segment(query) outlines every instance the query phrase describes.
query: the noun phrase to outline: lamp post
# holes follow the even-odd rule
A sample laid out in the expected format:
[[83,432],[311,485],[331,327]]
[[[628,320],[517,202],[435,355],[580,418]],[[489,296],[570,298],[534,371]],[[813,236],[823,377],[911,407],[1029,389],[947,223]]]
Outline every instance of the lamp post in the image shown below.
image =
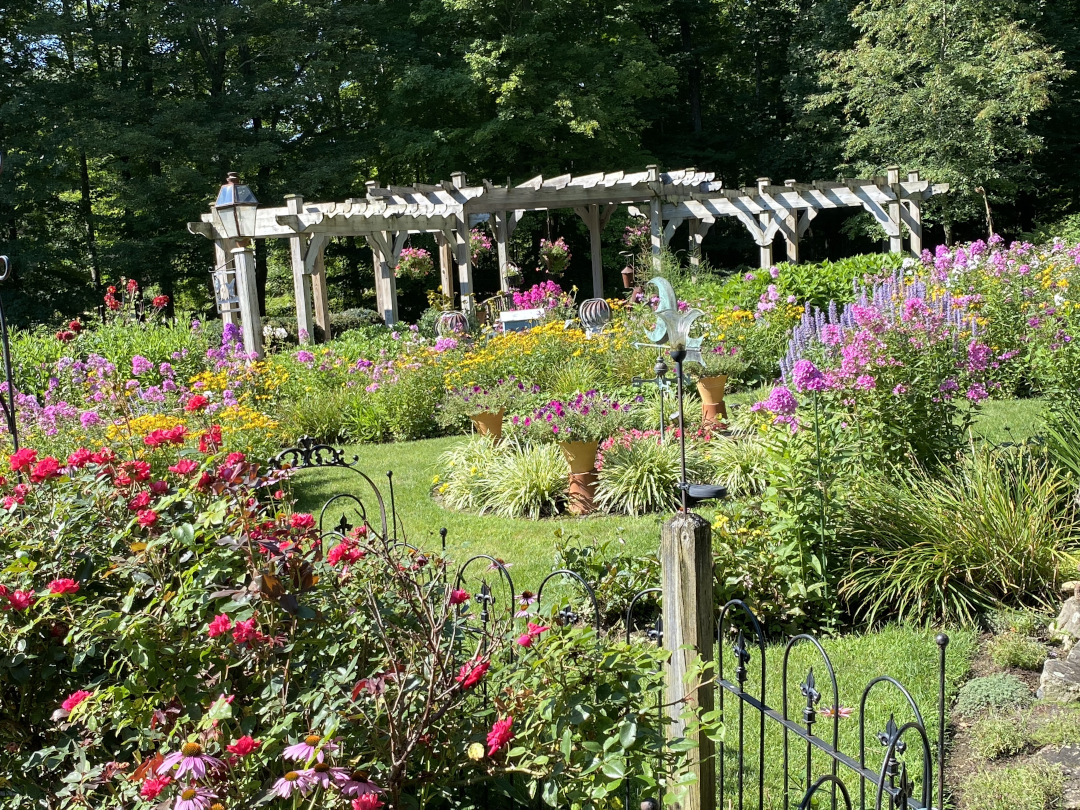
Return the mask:
[[[230,288],[227,268],[221,276],[215,271],[215,291],[217,301],[231,307],[233,296],[237,301],[246,353],[262,357],[262,326],[257,296],[254,255],[251,249],[251,241],[256,233],[258,201],[249,187],[241,183],[237,173],[229,172],[225,185],[222,185],[212,208],[212,222],[218,240],[236,246],[230,251],[224,251],[227,259],[230,252],[233,266],[232,293]],[[222,286],[226,295],[221,293]]]
[[247,245],[255,232],[255,224],[259,202],[249,187],[241,183],[237,172],[229,172],[225,184],[221,186],[213,207],[213,223],[217,231],[227,238]]

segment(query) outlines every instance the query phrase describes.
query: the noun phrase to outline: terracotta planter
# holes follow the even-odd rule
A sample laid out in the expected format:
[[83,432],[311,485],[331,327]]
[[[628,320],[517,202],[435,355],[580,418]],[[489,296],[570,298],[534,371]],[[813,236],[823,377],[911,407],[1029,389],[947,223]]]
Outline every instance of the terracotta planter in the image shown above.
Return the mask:
[[596,511],[595,496],[599,473],[593,472],[570,474],[569,499],[568,509],[570,513],[579,516],[590,514]]
[[623,284],[624,288],[629,289],[634,286],[633,285],[635,274],[634,268],[626,267],[621,272]]
[[696,384],[702,401],[702,412],[703,422],[707,424],[715,424],[719,421],[727,419],[727,411],[724,399],[727,377],[722,375],[711,377],[701,377]]
[[571,476],[591,472],[595,469],[598,442],[570,441],[572,442],[560,442],[559,445],[570,467]]
[[496,439],[501,438],[504,410],[503,408],[496,412],[483,412],[470,417],[472,423],[477,433],[483,436],[487,436]]

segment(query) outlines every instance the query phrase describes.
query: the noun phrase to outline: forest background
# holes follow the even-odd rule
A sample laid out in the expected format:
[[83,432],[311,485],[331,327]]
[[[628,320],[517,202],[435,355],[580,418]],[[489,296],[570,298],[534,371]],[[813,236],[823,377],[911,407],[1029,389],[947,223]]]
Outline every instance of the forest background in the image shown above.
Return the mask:
[[[1014,237],[1080,212],[1080,75],[1080,0],[772,0],[5,0],[0,17],[0,148],[7,154],[0,182],[0,253],[11,254],[16,272],[13,318],[24,325],[97,308],[102,286],[130,277],[189,311],[212,311],[209,245],[183,228],[207,209],[227,171],[238,171],[263,204],[280,205],[288,192],[316,201],[362,196],[365,179],[390,184],[437,182],[464,170],[472,180],[519,183],[535,175],[693,166],[714,172],[730,188],[763,176],[804,181],[879,174],[894,163],[954,189],[926,213],[933,228],[926,243],[984,236],[989,226]],[[371,305],[371,255],[361,241],[340,239],[327,248],[328,271],[337,308]],[[864,215],[826,211],[804,243],[804,258],[821,259],[881,248]],[[576,257],[568,279],[587,278],[587,233],[571,212],[532,216],[516,234],[515,256],[530,258],[543,237],[566,236]],[[718,223],[704,246],[713,266],[730,267],[755,260],[756,248],[738,223]],[[278,249],[259,242],[256,259],[263,306]],[[605,272],[614,288],[622,260],[614,243],[605,248]],[[491,270],[479,288],[498,286]]]

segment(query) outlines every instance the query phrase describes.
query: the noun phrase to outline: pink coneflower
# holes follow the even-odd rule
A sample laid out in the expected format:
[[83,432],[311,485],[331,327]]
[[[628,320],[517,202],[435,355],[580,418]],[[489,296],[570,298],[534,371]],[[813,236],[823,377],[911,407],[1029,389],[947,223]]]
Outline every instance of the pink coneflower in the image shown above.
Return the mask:
[[211,806],[211,800],[217,798],[216,794],[207,789],[193,785],[189,785],[178,794],[174,810],[208,810]]
[[829,718],[836,716],[842,719],[850,717],[854,710],[849,707],[843,707],[829,706],[821,709],[819,713],[824,717]]
[[314,756],[317,762],[324,762],[324,752],[331,753],[337,750],[337,746],[331,741],[327,741],[319,747],[322,737],[316,734],[312,734],[305,737],[303,741],[286,748],[283,753],[283,758],[296,761],[307,762]]
[[[381,788],[369,780],[367,773],[360,771],[355,771],[351,773],[345,773],[342,778],[335,777],[341,794],[345,797],[355,797],[383,792]],[[343,771],[345,769],[334,769]]]
[[332,767],[326,762],[316,762],[314,766],[301,772],[301,777],[311,784],[326,789],[330,787],[332,783],[337,783],[343,778],[347,778],[348,773],[347,769],[339,767]]
[[307,794],[311,789],[311,785],[306,779],[303,772],[295,771],[289,771],[280,779],[276,781],[271,791],[277,796],[283,798],[290,798],[295,791],[299,791],[302,796]]
[[208,768],[217,768],[223,766],[222,760],[203,753],[203,747],[198,743],[190,742],[184,744],[180,750],[166,756],[156,770],[159,775],[170,771],[174,766],[178,766],[174,778],[180,778],[190,772],[195,779],[203,779],[206,775]]

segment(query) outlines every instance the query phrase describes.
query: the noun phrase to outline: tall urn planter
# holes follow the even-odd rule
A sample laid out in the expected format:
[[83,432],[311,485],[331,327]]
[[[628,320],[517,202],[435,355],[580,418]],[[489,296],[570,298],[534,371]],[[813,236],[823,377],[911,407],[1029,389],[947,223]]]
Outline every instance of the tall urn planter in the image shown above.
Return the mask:
[[702,401],[702,415],[703,423],[707,426],[717,426],[721,428],[726,427],[727,411],[724,399],[727,379],[725,375],[698,378],[697,388]]
[[594,501],[598,475],[595,469],[598,441],[573,441],[558,443],[570,468],[570,487],[569,510],[572,514],[583,515],[592,513],[596,509]]

